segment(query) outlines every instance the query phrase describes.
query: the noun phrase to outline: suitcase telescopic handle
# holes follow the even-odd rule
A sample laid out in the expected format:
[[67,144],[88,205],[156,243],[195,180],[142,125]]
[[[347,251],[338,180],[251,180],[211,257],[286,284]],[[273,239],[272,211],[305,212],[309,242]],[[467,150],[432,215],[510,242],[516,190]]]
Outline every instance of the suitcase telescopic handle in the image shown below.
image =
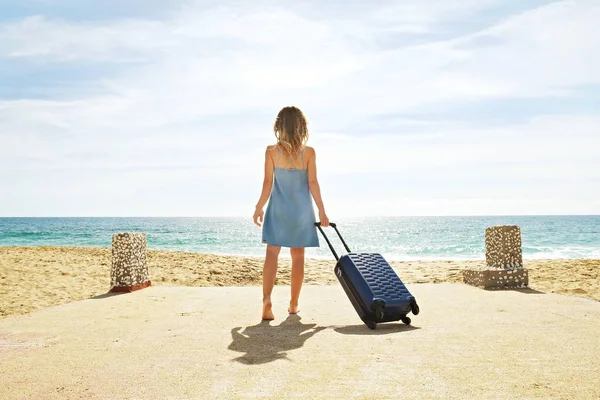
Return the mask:
[[[322,228],[320,222],[315,222],[315,225],[319,230],[325,239],[337,262],[339,258],[334,248],[329,239]],[[338,229],[336,224],[332,222],[328,224],[332,227],[333,227],[341,241],[348,253],[352,252],[344,240]]]

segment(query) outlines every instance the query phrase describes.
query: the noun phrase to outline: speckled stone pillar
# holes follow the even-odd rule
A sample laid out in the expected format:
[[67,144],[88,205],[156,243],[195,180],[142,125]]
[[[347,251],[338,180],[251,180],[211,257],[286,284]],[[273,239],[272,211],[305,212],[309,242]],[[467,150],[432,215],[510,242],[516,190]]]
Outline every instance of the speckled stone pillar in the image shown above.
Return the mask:
[[496,226],[487,228],[485,232],[486,258],[486,266],[496,268],[523,268],[522,256],[520,227],[512,225]]
[[528,271],[523,268],[520,227],[512,225],[505,226],[495,226],[487,228],[485,232],[486,258],[486,268],[478,269],[470,269],[462,271],[464,283],[474,286],[486,289],[501,289],[524,288],[528,287]]
[[130,292],[150,286],[151,282],[149,278],[146,260],[147,249],[146,235],[143,233],[118,233],[112,235],[112,256],[111,287],[110,292]]

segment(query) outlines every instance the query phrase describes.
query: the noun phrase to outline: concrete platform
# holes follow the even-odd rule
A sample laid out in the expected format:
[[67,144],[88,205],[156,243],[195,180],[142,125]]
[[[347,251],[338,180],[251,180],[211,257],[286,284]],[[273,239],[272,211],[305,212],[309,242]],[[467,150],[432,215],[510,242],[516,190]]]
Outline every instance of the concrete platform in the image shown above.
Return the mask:
[[339,286],[304,287],[300,317],[287,317],[288,287],[277,287],[274,294],[276,321],[269,323],[259,322],[261,287],[228,288],[152,287],[126,294],[112,294],[0,320],[0,399],[204,399],[229,398],[500,399],[600,399],[600,302],[568,296],[538,293],[532,290],[487,291],[461,284],[409,285],[422,310],[413,320],[413,327],[397,323],[382,324],[373,332],[361,323]]

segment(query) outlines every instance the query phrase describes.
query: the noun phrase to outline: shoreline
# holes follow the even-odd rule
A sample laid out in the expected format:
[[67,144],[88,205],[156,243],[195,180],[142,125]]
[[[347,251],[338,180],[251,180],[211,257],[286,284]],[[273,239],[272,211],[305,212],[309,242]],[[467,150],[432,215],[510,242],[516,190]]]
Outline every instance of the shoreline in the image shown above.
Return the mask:
[[[0,246],[0,318],[32,312],[39,309],[85,299],[107,293],[109,289],[111,266],[111,247],[21,246]],[[167,250],[150,250],[147,254],[149,273],[153,285],[166,286],[256,286],[262,284],[262,257],[252,256],[234,256]],[[571,295],[600,301],[600,259],[524,259],[524,267],[529,270],[529,288],[543,292]],[[432,283],[462,283],[462,269],[485,267],[485,259],[473,260],[388,260],[405,284]],[[332,272],[336,261],[332,258],[305,258],[305,285],[335,285],[339,283]],[[289,285],[291,258],[281,255],[276,285]]]
[[[385,257],[388,262],[443,262],[447,261],[458,262],[478,262],[485,263],[485,253],[478,258],[465,258],[433,257],[397,257],[385,255],[385,252],[379,252]],[[69,245],[0,245],[0,249],[7,248],[38,249],[66,249],[75,250],[80,249],[103,250],[111,250],[111,246],[101,246],[83,245],[79,246]],[[264,255],[255,255],[228,253],[210,253],[198,251],[155,248],[148,248],[147,252],[167,252],[176,253],[210,255],[222,257],[247,258],[253,258],[264,259]],[[571,260],[600,260],[600,258],[586,257],[560,257],[556,258],[540,257],[533,257],[523,254],[523,262]],[[331,252],[328,256],[306,256],[304,260],[329,261],[336,262]],[[291,259],[289,252],[283,247],[279,259]]]

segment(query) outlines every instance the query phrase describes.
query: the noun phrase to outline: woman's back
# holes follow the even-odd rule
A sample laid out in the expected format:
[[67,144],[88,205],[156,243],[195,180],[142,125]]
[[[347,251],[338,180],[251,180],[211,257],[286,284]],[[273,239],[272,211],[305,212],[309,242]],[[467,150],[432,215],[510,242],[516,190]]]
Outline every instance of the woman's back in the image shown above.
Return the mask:
[[273,160],[273,164],[275,169],[296,170],[306,170],[308,163],[309,151],[305,151],[310,147],[306,146],[302,146],[295,154],[290,155],[285,152],[281,145],[277,144],[269,147]]

